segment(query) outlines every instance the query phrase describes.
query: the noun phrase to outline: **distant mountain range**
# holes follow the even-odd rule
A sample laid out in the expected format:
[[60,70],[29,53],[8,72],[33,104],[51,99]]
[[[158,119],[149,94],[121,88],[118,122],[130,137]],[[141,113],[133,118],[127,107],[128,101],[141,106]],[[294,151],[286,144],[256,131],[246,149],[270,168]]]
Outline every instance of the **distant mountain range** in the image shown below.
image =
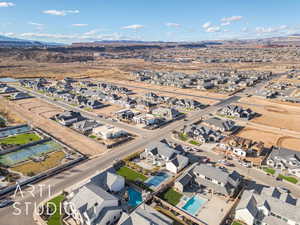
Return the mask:
[[63,44],[46,42],[35,41],[22,39],[9,37],[1,35],[0,36],[0,48],[1,46],[4,47],[31,47],[35,46],[39,47],[48,46],[61,46],[65,44]]
[[[74,43],[70,46],[74,47],[83,46],[104,46],[108,45],[117,46],[128,46],[139,45],[150,46],[155,45],[160,46],[165,45],[172,45],[182,47],[202,47],[210,45],[235,44],[242,45],[246,44],[269,45],[280,45],[284,46],[289,45],[293,45],[300,46],[300,34],[294,34],[287,36],[275,37],[256,39],[246,39],[238,40],[240,39],[226,40],[211,41],[185,42],[175,42],[153,41],[127,40],[103,40],[91,42],[86,42]],[[65,44],[55,43],[40,41],[36,41],[16,38],[0,35],[0,47],[40,47],[63,46],[68,46]]]

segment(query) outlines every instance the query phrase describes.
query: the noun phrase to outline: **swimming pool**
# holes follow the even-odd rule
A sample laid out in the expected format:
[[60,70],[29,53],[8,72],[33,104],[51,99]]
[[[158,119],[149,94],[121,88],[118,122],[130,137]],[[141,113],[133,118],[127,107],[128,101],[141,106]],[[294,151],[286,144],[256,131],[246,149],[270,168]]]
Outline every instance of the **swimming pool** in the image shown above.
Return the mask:
[[135,207],[141,203],[142,203],[142,194],[136,190],[132,188],[128,188],[128,195],[129,199],[128,202],[129,206]]
[[60,145],[53,141],[49,141],[41,144],[38,144],[28,147],[22,149],[15,152],[12,152],[1,156],[0,163],[1,163],[7,166],[12,166],[18,163],[25,161],[34,156],[39,156],[43,154],[44,153],[48,153],[57,150],[62,147]]
[[197,214],[206,201],[205,199],[200,198],[196,196],[195,196],[191,198],[190,198],[182,208],[185,211],[194,216]]
[[159,173],[156,175],[151,177],[145,182],[148,187],[154,186],[152,187],[157,187],[164,181],[168,178],[170,177],[170,175],[166,173],[162,172],[160,173]]

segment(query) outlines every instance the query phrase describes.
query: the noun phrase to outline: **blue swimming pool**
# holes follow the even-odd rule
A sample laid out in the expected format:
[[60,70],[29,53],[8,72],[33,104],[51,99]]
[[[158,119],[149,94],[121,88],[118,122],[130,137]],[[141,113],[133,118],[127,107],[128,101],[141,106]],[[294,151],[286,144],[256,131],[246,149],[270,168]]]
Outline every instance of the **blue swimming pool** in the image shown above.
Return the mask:
[[190,214],[194,216],[197,214],[206,201],[205,199],[200,198],[196,196],[195,196],[191,198],[190,198],[182,208],[184,210]]
[[156,175],[151,177],[145,182],[147,186],[151,187],[151,186],[153,187],[157,187],[164,181],[168,178],[170,177],[170,175],[166,173],[162,172],[160,173],[159,173]]
[[129,206],[135,207],[141,203],[142,203],[142,196],[141,192],[138,191],[132,188],[128,188],[128,195],[129,199],[128,202]]

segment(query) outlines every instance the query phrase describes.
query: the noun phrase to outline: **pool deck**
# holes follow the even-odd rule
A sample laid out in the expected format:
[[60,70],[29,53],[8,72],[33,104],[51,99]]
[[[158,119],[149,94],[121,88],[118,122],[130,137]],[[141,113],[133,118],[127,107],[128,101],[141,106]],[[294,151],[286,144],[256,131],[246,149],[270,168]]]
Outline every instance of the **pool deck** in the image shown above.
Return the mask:
[[226,203],[226,201],[224,198],[216,196],[213,196],[212,199],[210,199],[203,205],[201,209],[196,216],[198,218],[208,224],[220,224],[223,219],[227,214],[232,207],[233,203],[233,202]]

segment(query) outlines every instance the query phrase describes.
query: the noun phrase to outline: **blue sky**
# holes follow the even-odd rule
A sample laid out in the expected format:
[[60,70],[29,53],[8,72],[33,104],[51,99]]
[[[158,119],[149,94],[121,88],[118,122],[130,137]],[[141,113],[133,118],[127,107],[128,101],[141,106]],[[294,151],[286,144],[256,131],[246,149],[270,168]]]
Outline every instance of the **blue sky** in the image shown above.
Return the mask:
[[153,41],[193,41],[244,38],[255,38],[287,35],[300,32],[300,0],[212,0],[208,1],[204,0],[98,0],[10,0],[0,1],[0,35],[36,40],[63,42],[67,43],[83,41],[129,39]]

